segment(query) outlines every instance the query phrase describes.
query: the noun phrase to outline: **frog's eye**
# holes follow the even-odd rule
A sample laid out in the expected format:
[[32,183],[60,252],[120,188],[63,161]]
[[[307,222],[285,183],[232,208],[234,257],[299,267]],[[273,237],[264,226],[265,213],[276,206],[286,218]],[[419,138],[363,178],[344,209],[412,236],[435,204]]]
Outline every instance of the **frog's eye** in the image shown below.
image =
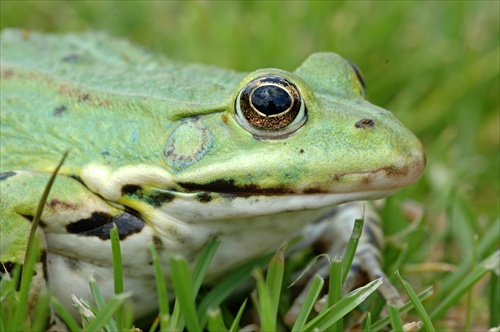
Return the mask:
[[306,121],[306,109],[302,98],[295,84],[283,77],[275,75],[266,75],[254,79],[241,89],[235,101],[236,117],[239,123],[246,129],[256,135],[270,138],[275,137],[282,137],[298,129]]
[[364,77],[359,67],[353,62],[349,60],[347,60],[351,66],[354,70],[359,82],[360,82],[361,86],[361,94],[364,98],[365,92],[365,90],[366,86]]

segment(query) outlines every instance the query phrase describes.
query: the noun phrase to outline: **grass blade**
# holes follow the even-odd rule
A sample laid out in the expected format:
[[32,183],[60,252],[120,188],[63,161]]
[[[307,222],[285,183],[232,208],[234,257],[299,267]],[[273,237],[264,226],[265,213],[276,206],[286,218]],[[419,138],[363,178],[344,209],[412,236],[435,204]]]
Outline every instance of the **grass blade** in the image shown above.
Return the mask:
[[[327,298],[327,302],[324,307],[323,311],[332,306],[340,300],[341,296],[342,285],[344,280],[343,268],[344,268],[343,263],[339,257],[334,257],[331,263],[330,268],[329,286],[329,290]],[[343,321],[344,320],[340,319],[332,326],[331,330],[336,331],[343,331]],[[350,265],[346,267],[349,269]]]
[[456,286],[447,297],[446,296],[433,311],[430,316],[433,321],[437,320],[443,316],[449,308],[457,303],[459,298],[463,296],[471,287],[488,272],[492,271],[499,274],[500,266],[500,250],[497,250],[492,254],[481,262],[460,282]]
[[336,322],[347,314],[360,304],[382,284],[382,279],[376,279],[364,286],[356,289],[345,296],[334,305],[327,310],[316,317],[307,324],[303,329],[308,331],[313,330],[326,330]]
[[246,306],[247,300],[246,298],[240,307],[240,308],[236,316],[233,321],[229,330],[231,332],[235,332],[239,330],[239,323],[243,314],[245,308]]
[[195,296],[196,296],[206,275],[206,274],[220,243],[220,239],[214,238],[205,245],[198,259],[192,275],[193,283],[193,291]]
[[282,286],[284,271],[284,253],[286,250],[287,245],[285,242],[277,251],[274,257],[270,261],[266,277],[266,289],[270,296],[271,306],[271,310],[270,314],[276,322]]
[[303,304],[300,310],[296,320],[292,328],[292,331],[295,332],[303,331],[306,321],[314,307],[316,301],[323,286],[324,282],[323,278],[317,274],[313,280],[307,294]]
[[212,332],[223,332],[228,331],[223,321],[220,308],[215,308],[217,309],[213,309],[209,310],[207,314],[208,318],[208,331]]
[[192,279],[186,262],[183,258],[177,257],[170,257],[170,263],[172,274],[172,281],[176,297],[176,304],[179,303],[179,309],[185,321],[188,331],[199,331],[201,330],[196,312],[194,300]]
[[[118,295],[113,296],[109,301],[104,304],[100,310],[96,313],[96,317],[90,321],[88,325],[85,330],[88,331],[98,331],[106,325],[110,323],[113,315],[119,307],[123,305],[128,298],[132,295],[128,293],[123,293]],[[116,325],[112,324],[109,330],[113,331],[116,330]]]
[[410,300],[413,304],[427,331],[435,331],[435,329],[430,318],[422,304],[416,293],[407,281],[403,279],[398,271],[396,271],[397,278],[400,282],[406,291]]
[[[115,295],[123,293],[123,278],[122,259],[118,229],[114,223],[113,227],[110,231],[110,236],[112,251],[113,270],[114,280],[114,291]],[[124,331],[124,313],[125,309],[124,304],[117,309],[116,315],[116,321],[117,331]]]
[[366,317],[364,321],[363,328],[362,332],[368,332],[373,331],[371,324],[371,316],[370,312],[368,312]]
[[[96,309],[94,312],[95,317],[89,320],[85,330],[88,330],[88,326],[94,325],[93,321],[99,316],[104,315],[103,317],[108,317],[102,312],[106,306],[106,302],[98,285],[95,280],[93,276],[88,279],[90,279],[90,286],[94,301],[96,305]],[[107,321],[103,322],[103,326],[105,326],[108,331],[117,331],[118,329],[115,321],[111,319],[111,315],[115,312],[111,312]],[[105,309],[108,310],[110,309]]]
[[399,309],[391,305],[388,306],[389,310],[389,315],[393,331],[404,331],[403,328],[403,324],[401,320],[400,315]]
[[277,317],[273,316],[272,310],[271,295],[268,290],[266,286],[262,272],[261,268],[256,268],[252,274],[257,282],[257,287],[258,301],[257,303],[261,326],[261,331],[276,331],[276,318]]
[[15,310],[14,317],[12,321],[11,329],[16,330],[23,324],[23,321],[27,314],[28,308],[28,300],[31,281],[32,280],[35,263],[39,258],[40,239],[36,235],[37,230],[46,201],[58,172],[62,166],[69,152],[65,152],[57,167],[53,172],[47,184],[44,189],[42,196],[39,200],[35,214],[33,218],[23,264],[24,273],[21,274],[21,279],[18,305]]
[[79,324],[68,311],[56,297],[52,296],[51,299],[52,306],[53,306],[58,316],[59,316],[69,329],[69,330],[74,332],[77,331],[81,331],[81,328]]
[[266,255],[266,256],[258,258],[244,265],[224,279],[208,293],[204,297],[198,307],[197,313],[201,323],[200,325],[203,326],[206,324],[206,312],[209,307],[215,307],[220,305],[224,299],[225,299],[236,289],[246,281],[251,278],[251,273],[256,266],[264,266],[273,255]]
[[[364,221],[363,217],[360,219],[355,219],[353,228],[350,239],[347,246],[342,262],[342,273],[343,271],[342,280],[342,284],[344,284],[348,274],[351,265],[354,258],[359,241],[362,232]],[[364,217],[364,210],[363,215]]]
[[[387,315],[387,317],[382,318],[372,324],[372,330],[377,331],[390,324],[390,319]],[[429,287],[420,293],[418,295],[419,300],[422,301],[428,298],[432,295],[433,295],[433,287]],[[414,308],[414,307],[413,303],[409,302],[404,305],[400,308],[399,307],[399,312],[402,314],[407,312]]]
[[152,257],[153,265],[155,270],[155,274],[156,286],[158,295],[159,307],[160,325],[160,329],[163,331],[167,330],[170,318],[170,313],[169,302],[166,283],[164,277],[161,264],[156,250],[153,243],[149,244],[149,249]]

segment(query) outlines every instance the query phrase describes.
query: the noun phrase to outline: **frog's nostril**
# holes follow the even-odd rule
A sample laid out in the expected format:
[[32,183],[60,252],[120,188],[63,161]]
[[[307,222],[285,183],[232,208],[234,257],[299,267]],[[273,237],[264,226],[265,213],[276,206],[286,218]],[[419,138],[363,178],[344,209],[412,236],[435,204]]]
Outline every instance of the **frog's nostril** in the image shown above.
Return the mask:
[[359,121],[355,124],[356,129],[357,128],[361,128],[362,129],[370,127],[373,127],[375,125],[373,120],[371,119],[363,119]]

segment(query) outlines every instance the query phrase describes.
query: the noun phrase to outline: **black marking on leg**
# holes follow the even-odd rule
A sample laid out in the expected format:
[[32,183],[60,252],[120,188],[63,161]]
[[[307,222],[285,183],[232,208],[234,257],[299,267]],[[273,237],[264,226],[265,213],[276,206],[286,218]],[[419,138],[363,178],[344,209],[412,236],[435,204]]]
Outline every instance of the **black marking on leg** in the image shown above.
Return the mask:
[[6,172],[0,173],[0,181],[2,181],[8,178],[17,174],[16,172],[10,171],[11,172]]
[[119,237],[122,240],[132,234],[140,232],[143,228],[145,224],[143,220],[129,213],[123,213],[114,217],[106,213],[100,212],[93,212],[90,218],[80,220],[76,222],[67,225],[66,228],[68,232],[85,236],[95,236],[103,240],[109,240],[110,238],[109,232],[113,226],[113,222],[118,227]]

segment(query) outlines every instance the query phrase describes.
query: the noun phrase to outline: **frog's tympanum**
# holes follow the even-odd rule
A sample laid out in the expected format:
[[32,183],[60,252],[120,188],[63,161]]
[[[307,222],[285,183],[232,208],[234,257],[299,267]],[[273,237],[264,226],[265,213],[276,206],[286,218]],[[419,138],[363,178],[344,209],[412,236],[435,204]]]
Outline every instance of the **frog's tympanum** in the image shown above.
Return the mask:
[[[148,246],[154,244],[164,265],[165,278],[169,280],[168,255],[181,255],[193,264],[204,244],[216,237],[222,241],[208,273],[208,280],[214,280],[258,256],[275,251],[281,244],[302,232],[309,242],[314,237],[323,237],[341,252],[350,235],[354,218],[361,216],[362,208],[355,204],[337,205],[354,201],[379,199],[415,182],[422,176],[426,159],[420,141],[389,112],[366,101],[361,73],[352,63],[333,53],[314,53],[293,72],[276,69],[262,69],[249,73],[240,73],[211,66],[182,64],[150,53],[127,42],[96,33],[76,34],[44,34],[5,30],[1,36],[1,260],[6,268],[22,261],[33,216],[47,182],[65,151],[69,154],[56,179],[45,205],[38,231],[43,268],[37,274],[40,283],[46,284],[66,306],[71,307],[71,294],[91,300],[88,281],[91,270],[105,297],[113,294],[113,272],[109,231],[115,223],[120,233],[125,289],[132,292],[136,318],[154,312],[157,304],[154,274]],[[364,230],[354,265],[357,270],[364,270],[371,279],[384,276],[380,268],[381,227],[378,219],[367,212]],[[381,292],[390,300],[393,289],[387,283]]]

